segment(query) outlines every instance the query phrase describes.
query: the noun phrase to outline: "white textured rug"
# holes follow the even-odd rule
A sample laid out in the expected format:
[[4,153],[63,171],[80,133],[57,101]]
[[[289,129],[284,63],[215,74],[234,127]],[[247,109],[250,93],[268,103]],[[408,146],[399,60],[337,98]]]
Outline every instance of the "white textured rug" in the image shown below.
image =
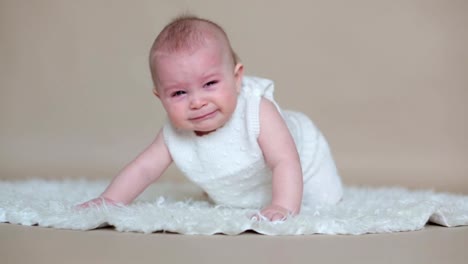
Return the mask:
[[116,230],[148,233],[161,231],[188,234],[198,234],[209,235],[219,233],[233,235],[252,230],[262,234],[275,235],[326,234],[352,234],[379,233],[420,230],[430,221],[448,227],[468,225],[468,196],[437,193],[429,191],[411,191],[399,188],[368,188],[346,187],[343,201],[335,207],[325,207],[303,208],[300,215],[281,222],[257,221],[249,219],[257,210],[231,208],[213,205],[204,199],[201,190],[190,184],[155,183],[133,203],[126,207],[106,207],[75,210],[74,205],[95,197],[103,191],[109,182],[101,181],[71,180],[62,181],[30,180],[26,181],[0,181],[0,221],[24,225],[36,225],[53,228],[87,230],[107,225],[114,226]]

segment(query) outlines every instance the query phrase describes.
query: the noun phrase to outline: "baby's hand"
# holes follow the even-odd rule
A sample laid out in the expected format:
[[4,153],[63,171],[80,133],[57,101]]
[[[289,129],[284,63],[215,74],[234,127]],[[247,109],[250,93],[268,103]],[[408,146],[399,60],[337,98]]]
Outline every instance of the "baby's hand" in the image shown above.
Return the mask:
[[83,209],[91,207],[98,207],[104,204],[108,205],[117,206],[120,204],[110,199],[101,196],[91,200],[75,206],[75,208],[79,209]]
[[253,218],[258,220],[262,219],[266,219],[270,221],[278,221],[285,220],[288,216],[293,214],[289,211],[289,210],[283,207],[276,205],[272,204],[262,209],[260,213],[254,216]]

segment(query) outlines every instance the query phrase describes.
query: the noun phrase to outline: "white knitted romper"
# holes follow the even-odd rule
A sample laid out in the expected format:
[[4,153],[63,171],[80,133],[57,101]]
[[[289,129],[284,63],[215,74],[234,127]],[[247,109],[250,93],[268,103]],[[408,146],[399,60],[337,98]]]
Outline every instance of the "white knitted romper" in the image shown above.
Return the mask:
[[[247,76],[243,78],[242,89],[238,97],[236,109],[231,118],[225,125],[214,132],[200,137],[191,131],[183,131],[175,128],[168,122],[164,125],[163,132],[165,142],[175,164],[188,178],[199,186],[218,204],[229,206],[247,208],[260,208],[270,203],[272,191],[272,174],[265,161],[257,140],[260,132],[259,117],[260,100],[263,96],[277,105],[273,97],[274,86],[271,80]],[[286,122],[295,142],[300,157],[304,181],[303,205],[320,203],[333,204],[339,201],[342,196],[342,185],[327,143],[324,137],[307,116],[299,112],[283,111],[277,106]]]

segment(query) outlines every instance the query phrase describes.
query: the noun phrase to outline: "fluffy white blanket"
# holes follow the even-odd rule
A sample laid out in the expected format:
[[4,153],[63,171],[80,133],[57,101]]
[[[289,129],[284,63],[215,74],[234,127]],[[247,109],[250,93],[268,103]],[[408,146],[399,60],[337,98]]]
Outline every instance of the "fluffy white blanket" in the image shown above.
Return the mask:
[[76,210],[74,205],[95,197],[101,193],[109,182],[102,181],[70,180],[59,181],[30,180],[26,181],[0,181],[0,222],[27,225],[36,225],[55,228],[87,230],[109,225],[114,226],[117,231],[150,232],[173,232],[185,234],[198,234],[209,235],[219,233],[234,235],[250,230],[269,235],[338,234],[352,234],[379,233],[418,230],[424,228],[426,223],[431,222],[450,227],[468,224],[468,196],[438,193],[430,191],[411,191],[400,188],[378,188],[346,187],[343,202],[335,206],[303,208],[300,215],[279,222],[257,221],[250,219],[257,211],[253,209],[242,209],[217,206],[207,201],[200,189],[190,184],[158,183],[150,187],[133,203],[126,207],[105,207]]

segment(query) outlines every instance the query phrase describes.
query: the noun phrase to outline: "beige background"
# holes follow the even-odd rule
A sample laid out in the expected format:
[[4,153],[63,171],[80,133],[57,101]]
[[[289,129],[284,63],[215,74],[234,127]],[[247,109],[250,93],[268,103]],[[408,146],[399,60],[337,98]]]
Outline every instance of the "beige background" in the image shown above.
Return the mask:
[[[451,0],[341,1],[201,1],[94,1],[62,1],[58,0],[28,1],[0,0],[0,179],[22,179],[30,177],[54,178],[63,177],[111,178],[116,172],[150,143],[164,119],[164,110],[153,95],[147,64],[147,54],[154,37],[173,16],[181,12],[188,11],[216,21],[226,29],[237,52],[245,64],[247,73],[273,79],[276,83],[276,98],[284,108],[300,110],[312,117],[328,138],[345,183],[364,185],[396,185],[468,193],[468,122],[466,101],[468,97],[468,2]],[[173,167],[163,179],[182,178]]]

